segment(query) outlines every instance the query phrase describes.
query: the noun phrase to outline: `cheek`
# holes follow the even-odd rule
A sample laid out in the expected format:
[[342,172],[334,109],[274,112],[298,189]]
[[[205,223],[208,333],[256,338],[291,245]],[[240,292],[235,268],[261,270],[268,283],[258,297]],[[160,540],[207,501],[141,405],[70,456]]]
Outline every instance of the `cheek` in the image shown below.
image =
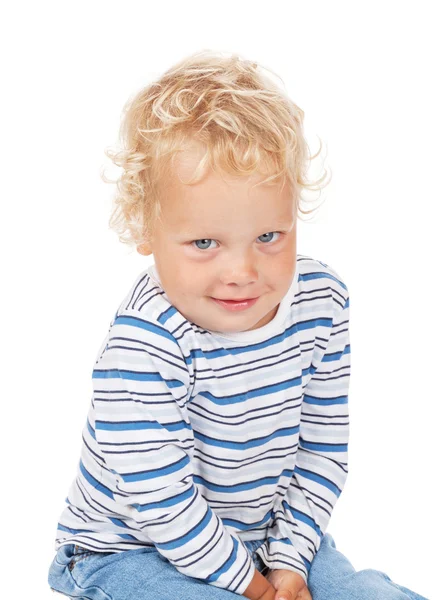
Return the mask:
[[268,269],[267,276],[271,281],[274,281],[277,286],[282,285],[286,286],[288,284],[289,278],[291,278],[294,273],[296,265],[296,257],[290,254],[285,256],[281,260],[274,262],[273,260]]
[[197,267],[182,263],[173,263],[171,266],[171,286],[179,296],[187,297],[195,295],[196,291],[203,289],[205,282],[205,274],[200,271]]

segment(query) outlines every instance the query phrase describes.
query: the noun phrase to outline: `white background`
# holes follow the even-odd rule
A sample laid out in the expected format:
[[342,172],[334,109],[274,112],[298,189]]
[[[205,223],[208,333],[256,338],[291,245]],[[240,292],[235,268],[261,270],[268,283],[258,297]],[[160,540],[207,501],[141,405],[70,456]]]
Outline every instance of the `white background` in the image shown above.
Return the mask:
[[[121,244],[107,224],[114,187],[100,180],[101,167],[109,164],[103,149],[116,144],[121,110],[128,97],[186,55],[205,48],[240,54],[276,71],[282,78],[290,97],[304,110],[307,136],[313,154],[318,150],[317,135],[325,143],[324,159],[334,178],[319,198],[325,202],[313,222],[298,224],[298,251],[327,263],[341,275],[350,290],[352,359],[350,473],[327,530],[356,569],[373,568],[386,572],[393,580],[430,598],[435,598],[434,561],[434,367],[434,125],[433,59],[435,48],[430,2],[273,1],[257,4],[250,1],[188,2],[14,2],[2,16],[1,177],[2,311],[2,543],[8,564],[3,560],[2,590],[14,592],[12,598],[54,598],[45,579],[54,551],[55,528],[79,460],[81,436],[90,400],[92,364],[114,313],[138,273],[147,267],[152,257],[145,258]],[[321,173],[322,162],[315,161],[314,177]]]

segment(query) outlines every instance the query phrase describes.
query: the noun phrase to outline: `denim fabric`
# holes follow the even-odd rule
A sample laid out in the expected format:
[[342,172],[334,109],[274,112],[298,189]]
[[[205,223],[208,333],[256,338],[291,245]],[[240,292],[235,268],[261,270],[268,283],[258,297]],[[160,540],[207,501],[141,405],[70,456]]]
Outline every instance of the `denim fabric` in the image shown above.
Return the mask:
[[[207,584],[201,580],[186,576],[176,570],[172,564],[151,546],[117,553],[103,553],[90,551],[70,544],[59,548],[49,568],[48,583],[52,589],[77,600],[235,600],[244,597],[231,591]],[[308,579],[308,586],[313,600],[429,600],[414,592],[396,584],[384,573],[371,569],[356,572],[347,558],[336,549],[335,542],[330,534],[326,534],[312,563]],[[265,540],[245,541],[257,569],[265,575],[269,571],[255,551]]]

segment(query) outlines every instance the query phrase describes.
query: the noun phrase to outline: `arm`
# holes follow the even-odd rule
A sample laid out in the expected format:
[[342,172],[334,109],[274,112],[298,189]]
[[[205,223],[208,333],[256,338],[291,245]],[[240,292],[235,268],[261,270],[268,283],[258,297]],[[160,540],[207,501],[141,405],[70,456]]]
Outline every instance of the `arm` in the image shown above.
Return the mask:
[[102,354],[96,362],[93,374],[94,393],[93,398],[95,436],[103,455],[106,468],[111,474],[113,498],[126,516],[134,521],[162,554],[183,574],[203,580],[209,584],[243,594],[257,573],[255,581],[248,592],[253,600],[257,600],[271,585],[255,568],[253,561],[244,545],[226,529],[221,519],[214,513],[194,483],[192,461],[194,446],[194,435],[186,408],[190,393],[190,356],[184,357],[178,342],[162,324],[135,310],[128,310],[115,318]]
[[349,302],[348,296],[342,306],[337,306],[329,327],[326,328],[326,338],[321,340],[322,347],[315,348],[310,369],[311,376],[305,388],[301,411],[300,434],[295,466],[289,485],[284,494],[275,505],[273,520],[268,529],[266,542],[256,550],[270,569],[278,570],[283,569],[293,571],[301,575],[306,583],[309,569],[325,532],[333,509],[346,481],[347,471],[349,427],[348,394],[350,373]]

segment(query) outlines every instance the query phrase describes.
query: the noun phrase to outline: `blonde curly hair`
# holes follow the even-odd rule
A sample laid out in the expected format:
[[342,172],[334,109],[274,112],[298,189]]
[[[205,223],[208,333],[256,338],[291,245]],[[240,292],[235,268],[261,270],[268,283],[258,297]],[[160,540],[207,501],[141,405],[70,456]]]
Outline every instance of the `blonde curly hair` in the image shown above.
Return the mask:
[[202,142],[206,150],[198,165],[193,178],[185,184],[191,185],[201,180],[209,167],[228,173],[244,176],[254,173],[267,175],[260,183],[274,183],[278,180],[290,182],[295,208],[305,215],[313,211],[301,210],[300,202],[302,189],[320,190],[326,174],[311,184],[307,179],[308,162],[319,155],[310,156],[303,132],[304,112],[276,85],[261,70],[266,70],[257,64],[234,55],[228,57],[223,54],[205,50],[187,57],[168,70],[156,81],[145,87],[128,100],[124,107],[120,130],[121,151],[106,150],[105,154],[123,171],[118,180],[113,181],[102,175],[103,181],[118,184],[109,225],[118,235],[121,242],[139,247],[152,239],[154,225],[161,214],[160,195],[162,191],[161,184],[169,174],[175,155],[193,140]]

